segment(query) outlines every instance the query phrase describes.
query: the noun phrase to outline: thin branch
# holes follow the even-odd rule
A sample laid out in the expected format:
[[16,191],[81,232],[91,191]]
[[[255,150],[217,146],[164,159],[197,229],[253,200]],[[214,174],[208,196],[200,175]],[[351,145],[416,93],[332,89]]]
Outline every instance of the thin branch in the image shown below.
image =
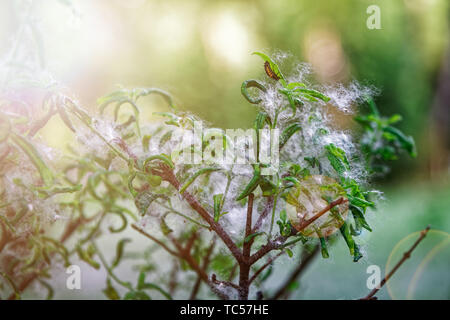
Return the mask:
[[131,224],[132,228],[136,230],[140,233],[146,237],[150,239],[159,245],[164,249],[170,254],[176,257],[179,257],[178,253],[171,249],[165,244],[161,241],[153,236],[149,234],[145,231],[134,224]]
[[218,290],[217,289],[209,279],[208,275],[202,267],[200,267],[196,261],[189,252],[187,252],[175,238],[169,235],[169,237],[172,242],[177,249],[179,253],[179,257],[185,260],[192,269],[196,272],[199,277],[203,281],[210,287],[212,291],[218,295],[221,299],[228,300],[228,296]]
[[334,207],[343,203],[347,202],[348,200],[341,197],[337,200],[333,201],[323,209],[316,214],[311,218],[302,222],[300,225],[296,226],[296,229],[292,229],[290,235],[286,236],[279,236],[275,239],[262,246],[259,250],[250,257],[249,261],[250,265],[254,264],[257,261],[264,256],[269,252],[273,250],[282,248],[286,240],[291,236],[293,236],[304,229]]
[[243,260],[239,262],[240,273],[239,276],[239,298],[242,300],[247,300],[249,292],[249,280],[250,266],[248,262],[251,252],[251,248],[254,238],[247,241],[249,236],[251,235],[252,227],[252,216],[253,210],[254,194],[250,193],[248,197],[248,202],[246,223],[245,234],[243,246]]
[[179,270],[178,264],[177,260],[174,259],[174,262],[172,266],[172,270],[171,270],[170,274],[169,287],[168,285],[170,295],[173,296],[178,286],[177,274]]
[[253,233],[257,232],[261,226],[264,220],[268,215],[271,211],[273,207],[274,203],[274,198],[275,197],[271,196],[267,198],[267,201],[263,211],[258,218],[258,219],[253,227],[252,232]]
[[283,296],[284,296],[288,293],[288,289],[291,283],[293,283],[308,266],[312,261],[319,251],[319,245],[316,245],[312,252],[307,252],[306,250],[302,253],[301,257],[301,261],[299,265],[297,267],[291,274],[281,287],[279,288],[271,299],[274,300],[278,299]]
[[346,202],[348,202],[348,200],[343,198],[344,197],[340,197],[340,198],[334,201],[330,202],[327,206],[312,217],[310,219],[302,221],[296,228],[299,232],[303,230],[323,215],[336,206]]
[[211,279],[214,284],[227,286],[235,289],[239,291],[241,289],[240,286],[239,286],[235,284],[230,281],[223,281],[217,280],[217,278],[215,274],[212,274]]
[[[243,257],[242,253],[225,230],[222,227],[219,223],[215,222],[213,218],[203,207],[194,196],[187,191],[184,191],[182,195],[183,197],[194,210],[208,223],[210,227],[221,239],[230,251],[237,261],[243,261]],[[168,181],[176,190],[180,190],[180,183],[173,172],[173,171],[167,164],[160,163],[158,169],[152,169],[152,173],[160,176],[164,180]]]
[[249,284],[250,284],[257,278],[259,274],[263,271],[269,266],[279,257],[285,253],[284,251],[280,251],[278,254],[272,257],[262,266],[255,272],[251,278],[250,277]]
[[[202,265],[202,269],[206,271],[210,263],[210,258],[215,247],[216,242],[216,238],[214,235],[212,242],[212,243],[208,249],[204,257]],[[194,300],[200,288],[201,282],[201,278],[198,276],[190,295],[190,300]]]
[[246,241],[247,237],[249,237],[252,233],[252,216],[253,210],[254,194],[250,193],[248,197],[248,203],[247,212],[246,225],[244,241],[243,248],[243,254],[245,261],[249,258],[253,241],[253,239]]
[[368,300],[377,299],[374,296],[386,283],[394,274],[400,267],[411,255],[413,251],[418,245],[426,236],[429,230],[430,230],[430,226],[427,226],[425,229],[420,232],[420,236],[419,237],[408,251],[404,253],[402,258],[401,259],[394,267],[385,277],[376,288],[371,291],[367,296],[361,299],[362,300]]

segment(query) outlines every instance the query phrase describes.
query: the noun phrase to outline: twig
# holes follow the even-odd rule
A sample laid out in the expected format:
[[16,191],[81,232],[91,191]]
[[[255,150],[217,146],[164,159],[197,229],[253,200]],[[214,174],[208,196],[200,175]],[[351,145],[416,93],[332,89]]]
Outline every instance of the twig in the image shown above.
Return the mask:
[[215,274],[212,274],[211,279],[214,284],[223,285],[233,288],[239,291],[241,289],[240,286],[239,286],[235,284],[230,281],[223,281],[217,280],[217,278]]
[[255,194],[251,193],[248,197],[248,203],[247,212],[246,225],[244,241],[243,248],[243,255],[246,260],[249,258],[252,244],[253,242],[253,238],[248,241],[246,241],[247,237],[249,237],[252,233],[252,215],[253,209],[254,195]]
[[252,232],[253,233],[257,232],[261,226],[263,222],[263,220],[267,217],[269,213],[272,209],[274,204],[274,197],[272,196],[270,197],[268,197],[266,204],[263,211],[258,218],[258,219],[253,227]]
[[316,245],[312,252],[310,252],[304,251],[301,256],[301,262],[284,283],[277,291],[271,299],[274,300],[278,299],[286,294],[287,294],[288,290],[290,284],[296,280],[299,276],[307,267],[312,261],[313,259],[319,251],[319,245]]
[[[243,257],[242,253],[233,241],[229,235],[222,227],[219,223],[215,222],[213,218],[203,207],[194,196],[187,191],[184,191],[182,195],[191,207],[193,209],[208,223],[210,227],[221,239],[230,251],[237,261],[243,261]],[[172,169],[168,165],[160,163],[158,169],[152,169],[152,173],[160,176],[164,180],[168,181],[176,190],[180,190],[180,183],[176,177]]]
[[[174,264],[173,262],[171,273],[170,271],[170,275],[169,286],[168,287],[170,295],[173,296],[178,286],[177,276],[178,270],[179,270],[177,261],[174,258]],[[201,282],[201,279],[200,280]]]
[[[208,250],[205,255],[203,261],[202,268],[206,271],[208,267],[210,262],[210,258],[214,250],[216,241],[216,237],[213,237],[212,243],[208,249]],[[195,299],[200,287],[201,283],[201,278],[198,276],[193,288],[189,300],[194,300]]]
[[301,222],[296,228],[298,231],[302,231],[312,223],[322,216],[324,214],[336,206],[346,202],[348,202],[348,200],[343,198],[344,197],[340,197],[340,198],[334,201],[330,202],[327,206],[312,217],[309,219]]
[[278,254],[273,257],[272,257],[262,266],[256,271],[250,279],[249,282],[250,284],[257,278],[259,274],[263,271],[270,265],[279,257],[286,252],[282,251],[280,251]]
[[323,215],[334,207],[348,201],[348,200],[341,197],[337,200],[333,201],[323,209],[316,214],[311,218],[304,221],[294,229],[291,230],[291,234],[284,236],[280,235],[275,239],[262,246],[258,251],[251,256],[249,261],[250,265],[254,264],[257,261],[264,256],[269,252],[273,250],[281,248],[289,237],[294,235],[303,230]]
[[377,298],[373,296],[385,285],[385,284],[408,258],[410,258],[412,252],[425,237],[430,229],[430,226],[427,226],[425,229],[420,232],[420,236],[419,237],[408,251],[404,253],[402,258],[401,259],[394,267],[385,277],[376,288],[375,288],[365,297],[360,300],[372,300]]
[[243,261],[238,261],[240,270],[239,279],[239,298],[242,300],[247,300],[249,291],[249,278],[250,266],[248,262],[250,256],[253,239],[248,240],[248,238],[251,234],[252,228],[252,218],[253,208],[254,194],[250,193],[248,197],[248,202],[246,223],[245,234],[243,248]]
[[175,238],[169,235],[170,239],[179,252],[178,256],[186,261],[191,268],[197,273],[198,277],[208,285],[214,293],[215,293],[221,298],[228,301],[228,296],[227,296],[216,288],[210,280],[205,270],[201,267],[199,265],[189,252],[184,248],[181,245]]
[[159,245],[164,249],[170,254],[176,257],[179,257],[178,253],[171,249],[165,244],[161,241],[153,236],[149,234],[145,231],[134,224],[131,224],[132,228],[136,230],[140,233],[153,241]]

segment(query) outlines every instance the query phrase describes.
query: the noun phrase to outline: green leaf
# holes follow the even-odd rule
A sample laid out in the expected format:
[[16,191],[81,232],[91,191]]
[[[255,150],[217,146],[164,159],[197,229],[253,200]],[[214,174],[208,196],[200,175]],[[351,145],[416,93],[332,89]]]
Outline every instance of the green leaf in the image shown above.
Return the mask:
[[39,282],[41,285],[47,289],[47,293],[46,300],[52,300],[54,296],[54,290],[52,286],[48,283],[40,279]]
[[346,171],[350,169],[350,166],[348,160],[346,156],[345,151],[331,143],[324,148],[327,150],[327,157],[331,165],[341,177],[343,175]]
[[128,238],[124,238],[119,241],[116,247],[116,255],[114,260],[111,265],[111,269],[113,269],[118,266],[123,256],[124,248],[125,244],[131,242],[132,240]]
[[402,116],[398,114],[395,114],[389,118],[388,121],[389,124],[393,124],[401,121],[402,120]]
[[[327,102],[331,100],[329,97],[323,94],[318,91],[311,89],[310,89],[299,88],[295,90],[298,91],[302,93],[302,96],[310,98],[316,98],[320,99],[325,102]],[[315,99],[311,100],[314,101]]]
[[159,286],[155,284],[151,283],[145,283],[142,287],[142,289],[147,289],[155,290],[159,292],[166,298],[169,300],[171,300],[173,299],[171,295],[166,291]]
[[250,96],[247,89],[253,87],[265,92],[267,91],[265,87],[259,82],[256,80],[250,79],[252,80],[247,80],[242,83],[241,88],[241,93],[245,98],[247,101],[253,104],[258,104],[262,102],[262,98],[255,99]]
[[252,54],[260,56],[266,63],[267,61],[271,70],[275,75],[276,77],[270,76],[268,73],[269,77],[270,77],[276,80],[277,77],[284,86],[286,86],[285,78],[281,72],[277,64],[267,55],[263,53],[259,52],[253,52]]
[[299,281],[292,281],[287,287],[288,290],[291,291],[297,290],[300,286]]
[[280,218],[282,222],[286,222],[287,218],[287,215],[286,210],[283,209],[280,213]]
[[248,183],[244,189],[236,199],[236,201],[239,201],[245,198],[257,188],[261,180],[261,170],[259,165],[258,164],[254,166],[254,171],[253,176],[249,183]]
[[16,300],[20,300],[21,298],[20,291],[11,277],[5,273],[0,271],[0,276],[4,278],[9,284],[13,290],[15,294],[15,298]]
[[217,273],[220,277],[224,278],[228,278],[234,265],[234,261],[231,256],[231,255],[227,254],[219,253],[215,255],[211,261],[211,269]]
[[170,157],[170,156],[167,155],[163,153],[162,154],[156,155],[151,156],[145,159],[143,163],[143,167],[145,168],[149,163],[155,160],[159,160],[163,162],[173,169],[174,167],[174,165]]
[[286,248],[284,250],[288,255],[291,259],[293,257],[293,253],[290,249]]
[[248,243],[249,242],[253,239],[261,235],[265,234],[265,232],[258,232],[251,234],[244,239],[244,243]]
[[125,294],[124,299],[125,300],[151,300],[150,296],[143,291],[129,291],[129,292]]
[[350,231],[348,224],[345,221],[344,224],[340,227],[340,231],[343,238],[344,238],[347,245],[349,249],[351,255],[354,255],[355,243],[351,234]]
[[192,175],[184,184],[179,190],[180,194],[183,194],[186,190],[200,175],[209,173],[221,170],[219,168],[215,168],[209,167],[211,168],[205,168],[201,169]]
[[104,289],[102,291],[108,299],[113,300],[120,300],[120,297],[116,289],[112,286],[110,278],[108,278],[107,281],[107,287]]
[[62,187],[37,187],[32,189],[34,189],[38,192],[39,196],[40,197],[45,199],[50,197],[56,194],[65,193],[73,193],[81,190],[82,186],[83,185],[79,184],[78,185]]
[[355,243],[354,252],[353,260],[354,262],[358,262],[363,256],[360,252],[359,246]]
[[18,145],[29,158],[33,164],[39,172],[45,186],[50,186],[53,182],[53,176],[52,172],[45,163],[42,158],[38,151],[35,149],[33,145],[24,138],[19,135],[12,133],[10,136],[14,143]]
[[280,148],[280,150],[297,131],[301,130],[301,127],[299,123],[294,123],[284,129],[280,137],[280,145],[279,143]]
[[137,289],[140,290],[146,290],[150,289],[151,290],[155,290],[159,292],[168,299],[171,300],[172,300],[172,296],[167,292],[157,285],[152,283],[149,283],[145,282],[146,273],[142,272],[139,275]]
[[329,258],[329,255],[327,243],[324,237],[319,237],[321,248],[321,253],[323,258]]
[[74,128],[72,123],[66,111],[63,106],[59,105],[57,106],[58,112],[59,114],[61,119],[65,124],[71,131],[76,132],[75,128]]
[[371,232],[372,232],[372,230],[369,225],[365,219],[362,209],[356,206],[352,205],[350,205],[350,209],[354,218],[356,224],[361,226],[367,230]]
[[268,266],[268,270],[261,276],[261,280],[259,281],[263,282],[269,278],[273,271],[273,267],[271,264],[269,268]]
[[137,194],[134,201],[137,208],[141,216],[145,215],[146,214],[148,209],[152,202],[160,198],[167,200],[168,198],[166,195],[153,193],[146,191],[142,191]]
[[82,249],[80,245],[77,245],[76,247],[76,251],[78,255],[79,258],[83,261],[87,263],[97,270],[100,269],[100,264],[94,260],[92,258],[92,252],[88,252]]
[[172,232],[174,231],[166,224],[165,217],[169,214],[167,213],[161,217],[160,224],[160,226],[161,230],[165,236],[166,236]]
[[368,207],[373,207],[375,206],[374,202],[365,200],[364,198],[355,197],[355,196],[348,195],[349,202],[354,206],[359,207],[365,208]]
[[297,82],[292,82],[290,83],[285,87],[290,90],[291,90],[299,88],[304,88],[307,86],[303,83]]
[[406,150],[410,155],[410,156],[415,157],[417,156],[414,139],[410,136],[407,136],[402,132],[396,128],[395,128],[391,126],[388,126],[383,129],[386,132],[388,132],[393,135],[396,136],[397,140],[400,144],[402,148]]
[[6,217],[2,215],[0,215],[0,223],[1,223],[6,227],[14,234],[16,233],[16,231],[14,227]]
[[163,147],[171,138],[173,133],[171,129],[170,131],[166,132],[160,139],[159,144],[159,149],[163,148]]
[[213,196],[214,206],[214,221],[217,222],[218,222],[221,216],[221,210],[223,202],[223,194],[217,194]]

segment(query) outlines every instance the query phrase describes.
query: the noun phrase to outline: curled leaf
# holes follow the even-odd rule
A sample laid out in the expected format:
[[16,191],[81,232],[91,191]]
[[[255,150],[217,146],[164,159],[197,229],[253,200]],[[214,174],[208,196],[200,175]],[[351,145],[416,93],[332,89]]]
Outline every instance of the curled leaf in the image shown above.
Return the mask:
[[247,89],[253,87],[258,89],[262,91],[262,92],[266,92],[267,90],[261,83],[256,80],[250,79],[252,80],[247,80],[242,83],[241,88],[241,93],[247,101],[253,104],[258,104],[262,102],[262,99],[260,98],[255,99],[250,96]]

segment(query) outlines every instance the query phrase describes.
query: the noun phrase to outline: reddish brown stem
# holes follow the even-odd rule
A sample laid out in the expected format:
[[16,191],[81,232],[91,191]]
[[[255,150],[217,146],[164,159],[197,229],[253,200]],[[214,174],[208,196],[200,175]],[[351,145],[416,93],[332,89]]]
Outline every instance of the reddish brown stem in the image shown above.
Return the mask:
[[[213,237],[212,243],[208,249],[208,250],[205,255],[203,260],[202,269],[206,271],[208,267],[210,262],[210,258],[214,250],[216,241],[216,237]],[[197,279],[192,290],[191,294],[189,299],[191,300],[195,299],[200,288],[202,279],[198,276]]]
[[309,219],[301,222],[300,225],[295,226],[295,227],[298,231],[302,231],[303,230],[315,221],[334,207],[343,203],[348,202],[348,200],[343,198],[344,197],[340,197],[340,198],[334,201],[330,202],[327,206],[312,217]]
[[197,273],[198,277],[208,285],[214,293],[215,293],[221,298],[227,300],[228,298],[226,295],[219,291],[217,289],[211,281],[210,281],[208,276],[204,269],[201,267],[199,265],[190,253],[186,251],[176,239],[172,237],[169,237],[174,245],[177,249],[179,254],[179,257],[185,260],[192,269]]
[[[221,225],[214,221],[213,217],[207,212],[194,196],[187,191],[184,191],[182,195],[191,207],[209,224],[211,229],[218,235],[230,251],[237,261],[243,261],[243,257],[242,253],[225,230],[221,226]],[[158,175],[162,178],[170,183],[176,190],[180,190],[180,183],[173,173],[172,169],[168,166],[164,164],[160,164],[159,169],[152,170],[153,173]]]
[[250,193],[248,197],[248,202],[247,213],[245,234],[243,248],[243,258],[239,263],[240,272],[239,281],[239,299],[244,300],[248,299],[249,289],[249,278],[250,266],[248,262],[250,256],[253,239],[248,240],[247,238],[251,235],[252,229],[252,216],[253,210],[254,194]]
[[307,220],[302,222],[300,225],[296,226],[296,230],[292,230],[290,236],[281,236],[281,235],[274,240],[270,241],[265,245],[260,248],[257,252],[250,257],[249,261],[250,265],[254,264],[257,261],[271,251],[283,247],[284,243],[289,237],[294,235],[303,230],[323,215],[334,207],[348,201],[348,200],[341,197],[337,200],[333,201],[323,209],[316,214],[311,218]]
[[164,243],[158,239],[153,236],[149,234],[144,230],[138,227],[137,225],[133,224],[132,223],[131,227],[146,237],[150,239],[156,243],[160,246],[170,254],[176,257],[179,257],[178,253],[173,250],[170,248]]
[[257,278],[259,274],[263,271],[269,266],[279,257],[286,252],[282,251],[276,255],[273,257],[272,257],[262,266],[255,272],[249,281],[250,284]]
[[273,207],[274,203],[274,197],[272,196],[267,198],[267,201],[263,211],[258,218],[258,219],[253,227],[252,232],[253,233],[257,232],[261,226],[264,220],[268,215],[271,211]]

